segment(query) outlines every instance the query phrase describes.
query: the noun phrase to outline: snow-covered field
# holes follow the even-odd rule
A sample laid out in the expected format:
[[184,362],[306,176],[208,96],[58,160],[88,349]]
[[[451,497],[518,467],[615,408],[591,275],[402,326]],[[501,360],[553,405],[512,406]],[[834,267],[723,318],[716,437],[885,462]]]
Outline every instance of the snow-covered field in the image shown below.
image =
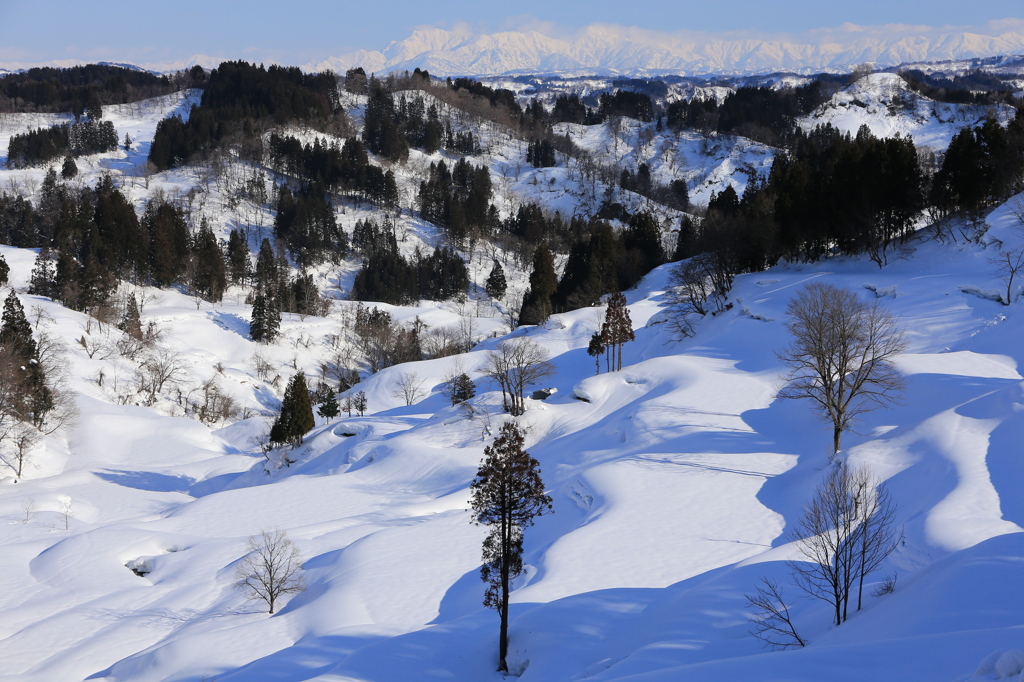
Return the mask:
[[[789,265],[737,278],[728,312],[700,321],[694,338],[675,341],[664,323],[668,265],[653,272],[627,297],[637,340],[626,345],[623,371],[596,376],[586,346],[601,319],[598,307],[555,316],[543,327],[517,329],[549,351],[557,373],[545,386],[559,389],[519,418],[555,506],[526,533],[526,572],[513,594],[509,668],[524,680],[868,680],[893,682],[1010,679],[1021,673],[1012,649],[1024,650],[1024,500],[1019,443],[1024,435],[1023,302],[1005,307],[993,299],[1003,287],[989,261],[999,247],[1022,244],[1024,226],[1006,205],[990,215],[982,243],[940,243],[922,233],[880,269],[868,259],[836,258],[814,265]],[[120,403],[134,369],[126,358],[87,351],[120,335],[46,300],[22,294],[26,309],[41,307],[40,327],[65,341],[69,386],[78,392],[79,420],[34,451],[27,475],[0,483],[0,680],[142,682],[496,680],[498,616],[481,606],[480,546],[486,530],[470,523],[468,488],[485,448],[504,420],[500,394],[478,372],[503,329],[493,308],[476,320],[478,345],[469,354],[390,368],[362,381],[370,407],[367,415],[318,422],[288,467],[267,461],[255,443],[284,388],[257,377],[251,359],[259,351],[285,380],[298,366],[313,377],[350,303],[337,302],[332,318],[287,318],[277,344],[259,347],[247,339],[249,311],[239,290],[214,307],[173,290],[146,290],[143,317],[167,330],[162,344],[182,358],[184,389],[214,376],[256,417],[212,428],[179,415],[170,397],[152,408]],[[890,487],[906,538],[870,582],[898,573],[897,588],[833,628],[827,603],[797,599],[792,614],[810,646],[787,652],[766,652],[751,635],[744,599],[762,575],[785,579],[789,531],[827,467],[831,434],[803,402],[776,400],[783,369],[775,353],[786,345],[785,308],[796,291],[809,280],[829,282],[882,301],[906,327],[909,347],[898,363],[909,384],[901,405],[872,413],[845,440],[844,459],[870,466]],[[232,585],[248,536],[271,527],[285,530],[301,550],[308,587],[271,616]],[[418,316],[430,326],[457,325],[480,307],[429,304],[390,310],[401,320]],[[467,407],[449,407],[438,385],[457,362],[476,380],[478,394]],[[156,189],[191,188],[194,169],[124,182],[137,204]],[[143,156],[161,113],[121,119],[110,112],[121,137],[129,131]],[[79,162],[88,181],[139,163],[119,152]],[[36,253],[2,246],[15,289],[23,291]],[[425,395],[409,407],[393,394],[399,373],[412,371],[424,379]],[[223,230],[238,221],[215,188],[204,205]],[[739,139],[740,157],[770,164],[772,151]],[[0,182],[39,182],[42,171],[1,172]],[[411,224],[408,246],[438,238],[429,226]],[[615,142],[596,129],[579,132],[592,147]],[[509,196],[533,187],[525,173]],[[167,103],[164,112],[187,110],[183,99]],[[341,219],[347,230],[361,213],[350,210]],[[745,179],[722,170],[722,182]],[[140,578],[126,563],[149,568]]]

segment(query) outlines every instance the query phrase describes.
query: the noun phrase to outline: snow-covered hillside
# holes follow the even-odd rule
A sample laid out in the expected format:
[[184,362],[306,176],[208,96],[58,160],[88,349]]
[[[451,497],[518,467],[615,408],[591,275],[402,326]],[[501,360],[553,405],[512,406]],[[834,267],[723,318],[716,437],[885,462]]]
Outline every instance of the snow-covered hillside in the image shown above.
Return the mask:
[[[526,532],[526,573],[513,587],[509,672],[526,680],[873,680],[894,682],[1010,679],[1021,674],[1024,540],[1024,469],[1017,445],[1024,435],[1024,378],[1021,374],[1024,301],[1002,306],[992,258],[1000,249],[1024,245],[1019,197],[992,212],[978,242],[939,242],[925,229],[880,267],[866,258],[832,258],[813,265],[787,264],[736,279],[726,312],[700,320],[692,339],[674,339],[666,323],[669,265],[656,269],[626,295],[637,339],[625,345],[623,370],[597,375],[586,346],[601,323],[601,306],[553,316],[544,326],[515,329],[547,350],[555,367],[547,400],[529,399],[521,424],[555,507]],[[476,252],[468,301],[386,308],[399,320],[467,330],[476,345],[468,354],[390,367],[361,381],[369,412],[318,422],[301,447],[264,455],[258,443],[293,371],[314,375],[337,344],[356,304],[337,299],[329,317],[285,315],[281,340],[266,346],[248,340],[251,309],[239,287],[214,306],[172,289],[139,288],[144,318],[164,331],[157,348],[178,363],[177,380],[151,407],[137,404],[136,363],[116,350],[122,332],[25,291],[36,252],[3,246],[15,288],[38,331],[63,341],[67,386],[77,392],[78,420],[33,449],[25,476],[0,479],[0,680],[138,682],[496,680],[498,618],[481,605],[480,555],[485,529],[470,523],[469,488],[485,448],[506,420],[500,392],[480,370],[505,333],[502,309],[478,294],[492,255]],[[895,573],[896,587],[835,628],[825,602],[794,599],[793,615],[808,647],[769,653],[751,636],[745,599],[763,575],[786,581],[785,559],[797,556],[788,534],[828,467],[831,433],[803,402],[777,400],[784,370],[775,353],[788,343],[785,309],[800,287],[811,281],[835,284],[888,307],[906,329],[909,347],[897,360],[908,386],[899,406],[871,413],[845,438],[844,461],[868,466],[889,485],[905,537],[867,588]],[[646,162],[658,180],[685,177],[697,202],[768,170],[776,151],[744,139],[676,134],[626,120],[619,128],[560,126],[584,149],[629,167]],[[195,94],[103,112],[136,147],[78,160],[83,185],[111,172],[138,207],[158,192],[191,198],[220,234],[246,223],[257,240],[273,221],[261,208],[228,205],[233,168],[215,180],[196,167],[150,175],[142,166],[158,120],[173,113],[186,114]],[[522,145],[484,130],[484,152],[472,161],[489,167],[503,213],[530,199],[569,215],[608,189],[588,186],[569,164],[538,170],[524,164]],[[249,536],[274,527],[287,532],[302,553],[308,590],[288,598],[273,617],[232,585]],[[886,76],[872,76],[826,105],[819,117],[854,131],[864,122],[881,134],[908,132],[937,147],[974,118],[964,110],[926,121],[885,108]],[[210,426],[185,416],[181,401],[211,379],[235,399],[247,418]],[[403,252],[440,242],[437,229],[407,213],[399,217]],[[454,368],[470,373],[478,396],[453,408],[439,390]],[[412,193],[432,157],[413,151],[407,164],[393,166],[402,192]],[[347,292],[355,264],[320,267],[317,281],[335,297]],[[38,193],[44,170],[0,171],[0,188]],[[422,393],[409,405],[395,393],[402,374],[422,378]],[[344,206],[337,217],[347,231],[374,210]],[[43,121],[24,116],[0,132],[0,155],[11,135]],[[364,100],[349,96],[345,106],[358,125]],[[509,258],[509,276],[522,291],[525,272]],[[621,192],[614,198],[639,205],[642,199]]]

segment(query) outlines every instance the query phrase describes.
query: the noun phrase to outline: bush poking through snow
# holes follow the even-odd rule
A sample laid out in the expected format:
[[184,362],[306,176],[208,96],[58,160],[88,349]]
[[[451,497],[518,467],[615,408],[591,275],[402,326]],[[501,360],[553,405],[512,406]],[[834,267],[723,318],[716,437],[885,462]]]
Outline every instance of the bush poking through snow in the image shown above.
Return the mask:
[[250,536],[248,543],[248,554],[242,558],[236,569],[236,585],[245,591],[248,599],[264,601],[268,606],[270,615],[274,613],[276,604],[285,595],[301,592],[306,589],[306,583],[302,574],[302,560],[299,552],[283,530],[276,529],[272,531],[262,530],[259,536]]

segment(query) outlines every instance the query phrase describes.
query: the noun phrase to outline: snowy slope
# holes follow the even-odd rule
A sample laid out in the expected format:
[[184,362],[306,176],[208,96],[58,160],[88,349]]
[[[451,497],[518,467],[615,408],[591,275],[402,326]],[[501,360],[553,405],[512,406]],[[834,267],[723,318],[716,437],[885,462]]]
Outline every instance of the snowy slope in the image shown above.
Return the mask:
[[[999,246],[1021,244],[1021,225],[1008,206],[992,213],[984,243],[941,244],[922,234],[881,269],[866,259],[840,258],[813,265],[785,265],[736,279],[730,311],[699,322],[696,337],[677,342],[664,326],[667,265],[626,294],[638,340],[626,345],[623,371],[596,376],[585,346],[601,322],[599,307],[554,316],[544,327],[516,330],[547,348],[558,371],[548,384],[559,391],[518,418],[554,501],[555,514],[541,518],[526,536],[528,570],[513,594],[510,665],[525,680],[918,680],[989,679],[1013,666],[991,652],[1021,648],[1024,503],[1017,445],[1023,435],[1022,302],[1006,307],[993,300],[1002,287],[988,261]],[[318,424],[301,448],[267,461],[253,441],[277,406],[282,386],[257,377],[252,358],[259,351],[285,380],[298,366],[312,377],[351,305],[339,301],[330,318],[286,316],[281,342],[260,347],[247,340],[248,308],[239,289],[213,307],[173,290],[146,290],[143,317],[167,330],[162,346],[181,354],[184,391],[215,375],[254,417],[214,428],[183,417],[172,395],[150,408],[131,404],[132,363],[116,355],[90,354],[76,339],[115,341],[120,331],[91,327],[85,316],[22,293],[25,308],[42,307],[41,328],[65,340],[69,386],[79,392],[79,420],[36,450],[25,477],[0,481],[0,570],[7,588],[0,595],[0,680],[197,681],[206,680],[496,680],[497,617],[481,607],[480,544],[486,531],[469,523],[468,485],[503,416],[500,395],[478,372],[502,325],[490,305],[388,307],[397,318],[445,327],[477,315],[479,345],[469,354],[387,369],[363,381],[371,411]],[[785,578],[784,560],[794,553],[785,536],[826,467],[830,434],[803,403],[775,400],[782,370],[774,352],[787,343],[784,308],[799,286],[814,279],[848,287],[867,299],[877,297],[900,317],[911,345],[898,362],[909,383],[903,405],[871,414],[846,441],[845,455],[889,480],[906,540],[871,581],[898,571],[897,588],[834,629],[827,605],[798,599],[793,614],[811,646],[799,651],[766,653],[750,635],[743,598],[763,575]],[[626,122],[615,140],[607,127],[567,129],[582,146],[627,164],[650,162],[657,177],[704,172],[711,188],[744,181],[741,164],[767,169],[773,151],[745,141],[656,135],[641,145],[642,125]],[[274,526],[289,532],[304,556],[308,588],[270,617],[231,585],[248,536]],[[104,112],[140,144],[131,155],[120,151],[79,161],[88,183],[106,169],[127,175],[124,186],[138,204],[155,191],[182,192],[201,182],[195,169],[133,178],[161,115],[188,108],[180,98],[136,112]],[[483,159],[497,178],[507,165],[509,198],[536,196],[567,212],[579,202],[568,167],[511,173],[523,150],[496,139]],[[475,378],[479,395],[466,407],[448,407],[437,386],[457,361]],[[222,231],[240,222],[212,182],[201,207]],[[35,253],[2,246],[15,289],[24,290]],[[392,393],[401,371],[417,371],[428,392],[410,407]],[[434,229],[405,215],[407,250],[438,238]],[[43,172],[0,171],[0,184],[38,185]],[[407,167],[395,169],[407,188],[431,159],[412,155]],[[367,212],[348,208],[340,218],[346,229]],[[348,271],[320,272],[338,291]],[[671,143],[680,158],[673,167],[660,149]],[[128,561],[151,569],[143,578],[128,570]]]

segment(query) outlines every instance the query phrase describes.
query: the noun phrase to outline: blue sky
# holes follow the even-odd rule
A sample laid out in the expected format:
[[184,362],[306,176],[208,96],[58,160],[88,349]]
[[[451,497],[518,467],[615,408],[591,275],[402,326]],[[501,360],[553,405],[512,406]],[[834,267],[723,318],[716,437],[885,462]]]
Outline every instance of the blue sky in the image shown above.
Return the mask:
[[183,59],[195,54],[299,64],[360,49],[383,49],[390,41],[403,39],[417,27],[427,25],[451,27],[461,23],[482,32],[525,27],[544,27],[555,33],[567,33],[593,23],[610,23],[664,31],[747,32],[756,35],[781,32],[799,33],[849,22],[862,25],[901,24],[986,27],[987,22],[1008,18],[1024,18],[1024,0],[847,0],[643,0],[632,2],[601,0],[520,0],[514,3],[406,0],[347,2],[321,0],[263,1],[216,0],[134,1],[0,0],[0,61],[43,61],[73,59],[133,61],[139,63]]

